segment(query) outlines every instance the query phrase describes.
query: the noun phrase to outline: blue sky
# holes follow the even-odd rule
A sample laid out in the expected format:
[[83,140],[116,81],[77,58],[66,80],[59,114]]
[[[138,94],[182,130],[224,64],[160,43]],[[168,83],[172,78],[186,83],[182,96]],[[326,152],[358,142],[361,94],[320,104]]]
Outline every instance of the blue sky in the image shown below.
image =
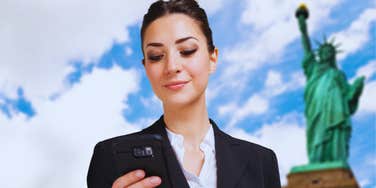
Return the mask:
[[[0,187],[84,187],[87,168],[95,143],[103,139],[136,131],[148,126],[162,114],[160,103],[153,93],[143,70],[139,33],[141,19],[151,1],[138,2],[132,1],[121,1],[95,2],[90,1],[44,2],[35,1],[27,5],[21,2],[15,1],[10,3],[0,3],[0,41],[0,103],[0,141],[2,149],[0,179],[10,179],[15,181],[0,182]],[[286,183],[286,175],[292,166],[306,163],[304,105],[303,95],[305,80],[301,67],[301,62],[303,55],[297,23],[293,12],[302,1],[269,1],[243,0],[237,1],[209,0],[200,2],[207,12],[213,32],[214,42],[219,51],[218,69],[210,79],[207,95],[209,115],[229,134],[272,148],[278,156],[282,183]],[[353,127],[349,162],[359,183],[366,188],[376,186],[376,106],[374,98],[376,94],[376,2],[363,0],[356,3],[350,0],[306,1],[310,12],[308,25],[311,38],[322,42],[324,34],[342,44],[340,48],[344,52],[338,55],[338,64],[345,73],[350,81],[361,75],[368,76],[358,111],[352,119]],[[25,169],[28,173],[20,176]]]

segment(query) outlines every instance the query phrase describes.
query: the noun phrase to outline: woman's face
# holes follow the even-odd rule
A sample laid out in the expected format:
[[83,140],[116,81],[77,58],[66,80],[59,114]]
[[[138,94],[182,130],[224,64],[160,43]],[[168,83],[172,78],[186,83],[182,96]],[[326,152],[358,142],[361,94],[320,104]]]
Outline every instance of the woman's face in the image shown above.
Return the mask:
[[195,20],[183,14],[170,14],[154,20],[147,28],[144,34],[143,49],[145,58],[143,61],[147,76],[156,95],[164,104],[171,105],[187,105],[205,96],[205,90],[207,86],[209,74],[215,71],[218,50],[216,48],[213,53],[209,53],[206,39],[199,26]]

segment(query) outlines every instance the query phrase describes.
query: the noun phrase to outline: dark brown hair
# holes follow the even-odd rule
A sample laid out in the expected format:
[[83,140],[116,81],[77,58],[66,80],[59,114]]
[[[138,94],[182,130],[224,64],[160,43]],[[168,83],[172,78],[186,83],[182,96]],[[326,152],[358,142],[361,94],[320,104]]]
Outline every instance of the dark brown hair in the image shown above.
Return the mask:
[[208,19],[204,9],[201,8],[195,0],[170,0],[168,1],[158,0],[149,7],[148,12],[144,16],[142,25],[141,30],[141,47],[142,49],[142,44],[144,40],[144,35],[147,28],[152,22],[159,18],[168,14],[179,13],[184,14],[195,20],[198,24],[201,30],[205,36],[207,41],[208,50],[211,54],[215,48],[212,37],[212,32],[209,26]]

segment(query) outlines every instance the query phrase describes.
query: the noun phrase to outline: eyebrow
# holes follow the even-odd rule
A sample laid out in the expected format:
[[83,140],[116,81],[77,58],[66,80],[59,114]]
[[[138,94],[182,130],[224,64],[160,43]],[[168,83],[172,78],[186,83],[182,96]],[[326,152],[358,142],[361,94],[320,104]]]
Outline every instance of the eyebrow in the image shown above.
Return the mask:
[[[187,37],[181,38],[175,41],[175,44],[178,44],[190,39],[193,39],[198,41],[198,39],[192,36]],[[158,43],[154,42],[152,43],[148,43],[145,48],[149,46],[160,47],[164,45],[162,43]]]

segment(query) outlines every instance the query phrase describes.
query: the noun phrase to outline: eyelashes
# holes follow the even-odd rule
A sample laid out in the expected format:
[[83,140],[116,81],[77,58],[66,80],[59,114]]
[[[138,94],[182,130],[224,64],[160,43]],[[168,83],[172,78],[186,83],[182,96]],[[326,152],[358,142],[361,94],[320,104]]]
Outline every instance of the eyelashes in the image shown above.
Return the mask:
[[150,61],[158,61],[162,59],[163,55],[149,55],[148,58]]
[[[188,50],[186,50],[180,51],[180,55],[183,57],[189,57],[194,54],[197,50],[197,48],[194,49]],[[164,54],[160,54],[162,55],[148,55],[148,60],[152,61],[153,62],[157,62],[161,60],[164,56]]]
[[184,50],[179,53],[183,56],[189,56],[197,51],[197,47],[196,49],[188,50]]

